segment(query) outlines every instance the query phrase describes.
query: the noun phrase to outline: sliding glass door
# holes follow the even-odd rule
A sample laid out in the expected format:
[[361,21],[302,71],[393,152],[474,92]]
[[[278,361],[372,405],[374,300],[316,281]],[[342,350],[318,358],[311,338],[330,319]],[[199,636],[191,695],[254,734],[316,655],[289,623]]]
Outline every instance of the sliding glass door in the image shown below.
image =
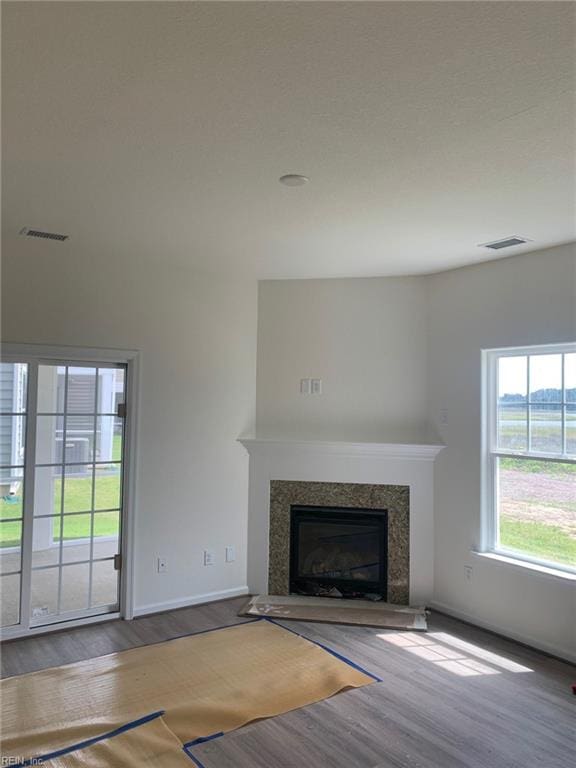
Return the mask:
[[126,366],[118,364],[43,360],[2,363],[0,386],[2,421],[0,439],[0,458],[2,477],[0,540],[2,611],[2,626],[36,627],[119,611],[124,462],[125,458],[124,431]]
[[0,363],[0,591],[1,603],[0,617],[2,627],[20,624],[20,600],[22,580],[22,544],[24,513],[23,496],[27,416],[28,368],[27,363]]

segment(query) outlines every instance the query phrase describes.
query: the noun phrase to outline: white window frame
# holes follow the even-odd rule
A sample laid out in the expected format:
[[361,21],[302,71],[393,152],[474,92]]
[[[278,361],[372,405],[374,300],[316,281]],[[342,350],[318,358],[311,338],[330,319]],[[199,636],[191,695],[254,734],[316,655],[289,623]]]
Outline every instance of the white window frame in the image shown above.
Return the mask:
[[[20,624],[0,629],[0,641],[38,634],[120,618],[130,620],[134,618],[134,567],[135,551],[134,546],[135,518],[137,506],[138,428],[140,366],[140,351],[132,350],[3,342],[0,350],[2,360],[6,362],[39,363],[45,362],[52,363],[56,360],[86,362],[121,363],[126,365],[127,377],[125,388],[127,405],[125,419],[124,442],[127,449],[127,459],[124,464],[123,493],[123,513],[122,564],[120,583],[120,611],[34,627],[29,627],[29,616],[24,623],[20,615]],[[24,526],[23,535],[31,536],[31,526],[28,522],[28,531]],[[33,456],[28,456],[28,465],[34,462]],[[29,377],[28,387],[36,390]]]
[[[529,442],[525,451],[498,448],[497,440],[498,376],[498,360],[503,357],[563,354],[576,353],[576,342],[563,344],[549,344],[518,347],[482,350],[482,503],[480,552],[495,555],[528,567],[538,567],[557,574],[573,577],[576,572],[575,567],[537,558],[518,551],[498,547],[498,510],[497,459],[506,457],[531,459],[576,464],[576,456],[565,454],[565,426],[564,407],[562,410],[563,454],[551,454],[529,450]],[[564,391],[564,364],[562,370],[562,388]]]

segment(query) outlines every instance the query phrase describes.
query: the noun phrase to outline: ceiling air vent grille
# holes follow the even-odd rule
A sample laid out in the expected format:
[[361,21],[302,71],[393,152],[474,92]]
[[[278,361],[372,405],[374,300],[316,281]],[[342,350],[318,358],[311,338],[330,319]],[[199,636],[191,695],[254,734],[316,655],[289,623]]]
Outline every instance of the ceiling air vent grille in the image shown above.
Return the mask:
[[64,234],[48,232],[39,230],[25,228],[19,233],[29,237],[33,237],[46,239],[58,241],[63,241],[67,240],[69,236]]
[[516,236],[511,236],[504,239],[482,244],[478,247],[483,247],[488,248],[494,250],[498,250],[514,246],[520,245],[531,241],[527,239],[522,237]]

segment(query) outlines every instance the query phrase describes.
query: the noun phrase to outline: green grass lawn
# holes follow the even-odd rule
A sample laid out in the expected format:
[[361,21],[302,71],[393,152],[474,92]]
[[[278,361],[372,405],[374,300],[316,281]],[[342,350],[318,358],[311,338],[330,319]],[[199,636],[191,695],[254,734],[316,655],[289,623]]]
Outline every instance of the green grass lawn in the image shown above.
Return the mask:
[[[65,482],[65,496],[66,512],[83,512],[91,507],[91,476],[80,478],[67,478]],[[111,509],[119,507],[120,484],[120,475],[98,476],[95,498],[96,507],[100,509]],[[80,515],[67,518],[64,533],[65,540],[88,537],[90,533],[90,515]],[[118,531],[118,514],[108,512],[95,515],[95,536],[112,536]],[[21,522],[7,522],[0,525],[0,548],[20,545]],[[1,500],[0,505],[0,517],[4,519],[21,515],[20,506]],[[54,482],[54,513],[60,515],[61,480],[57,478]],[[54,519],[53,538],[58,539],[60,535],[60,516]]]
[[560,462],[531,460],[532,459],[521,459],[510,457],[503,457],[499,460],[501,469],[507,469],[516,471],[520,471],[532,473],[543,473],[553,475],[561,476],[568,478],[576,474],[576,464],[572,464]]
[[573,566],[576,566],[576,539],[570,536],[560,528],[542,523],[517,521],[501,518],[500,523],[500,542],[501,546],[536,558]]
[[[65,512],[82,512],[91,509],[92,481],[90,476],[80,478],[67,478],[65,482]],[[120,475],[111,475],[97,476],[95,499],[96,509],[112,509],[120,507]],[[64,534],[64,540],[89,537],[90,533],[90,515],[78,515],[66,519]],[[118,531],[118,513],[101,513],[95,516],[94,536],[112,536]],[[0,548],[20,545],[21,522],[5,522],[0,525]],[[7,520],[22,517],[21,499],[16,503],[11,503],[0,499],[0,519]],[[114,435],[111,460],[115,462],[122,460],[122,435]],[[54,503],[53,508],[56,515],[60,515],[61,492],[62,484],[60,479],[55,479],[54,484]],[[56,541],[60,536],[60,517],[54,519],[53,536]]]
[[112,456],[112,461],[122,461],[122,435],[114,435],[113,439]]

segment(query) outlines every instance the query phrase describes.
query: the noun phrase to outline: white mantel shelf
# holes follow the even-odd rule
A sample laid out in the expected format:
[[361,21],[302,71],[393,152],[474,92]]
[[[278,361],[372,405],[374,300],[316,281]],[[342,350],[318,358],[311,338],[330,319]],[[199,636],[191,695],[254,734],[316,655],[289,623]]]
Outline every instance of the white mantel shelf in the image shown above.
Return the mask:
[[426,461],[433,461],[445,445],[421,443],[416,444],[392,443],[329,441],[303,441],[273,438],[242,437],[238,440],[246,449],[250,455],[290,451],[295,452],[313,454],[327,454],[352,457],[357,456]]

